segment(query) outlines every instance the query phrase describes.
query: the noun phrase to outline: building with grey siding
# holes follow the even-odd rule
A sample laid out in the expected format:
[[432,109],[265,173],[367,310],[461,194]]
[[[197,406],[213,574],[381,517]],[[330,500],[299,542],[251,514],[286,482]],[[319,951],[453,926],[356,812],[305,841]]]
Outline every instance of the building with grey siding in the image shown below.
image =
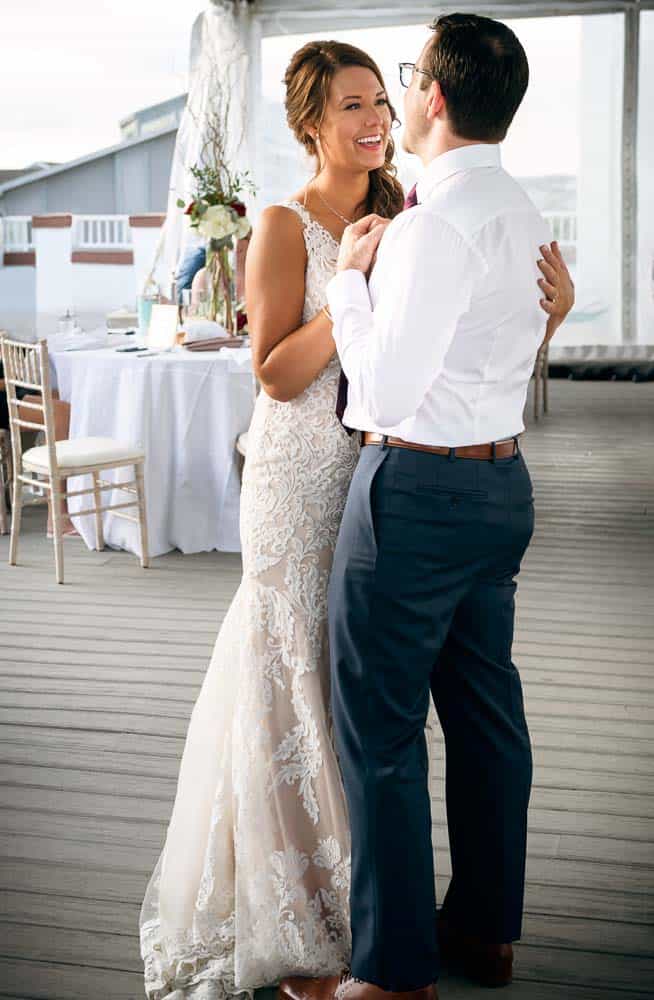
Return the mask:
[[20,174],[0,183],[0,216],[24,216],[62,212],[76,214],[123,215],[166,211],[170,171],[177,129],[186,98],[185,94],[134,113],[120,123],[122,141],[114,146],[97,151],[63,164],[47,166],[43,169]]

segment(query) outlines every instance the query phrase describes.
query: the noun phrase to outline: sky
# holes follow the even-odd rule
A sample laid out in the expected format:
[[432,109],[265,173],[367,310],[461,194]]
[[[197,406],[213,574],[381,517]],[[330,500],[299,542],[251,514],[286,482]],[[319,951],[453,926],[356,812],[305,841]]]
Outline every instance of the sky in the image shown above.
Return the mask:
[[[189,40],[194,18],[207,6],[204,0],[29,0],[2,0],[0,8],[2,55],[0,62],[0,168],[17,168],[38,160],[66,161],[120,141],[119,120],[135,110],[179,94],[186,90]],[[579,124],[580,18],[522,19],[511,23],[526,47],[531,67],[531,84],[505,147],[507,168],[520,175],[576,172],[579,156]],[[370,52],[379,62],[401,117],[401,95],[397,77],[397,60],[414,60],[429,33],[423,26],[331,32],[331,37],[346,38]],[[264,41],[263,76],[264,95],[281,99],[281,78],[291,52],[307,38],[288,35]]]
[[134,111],[185,91],[191,28],[196,15],[208,5],[204,0],[0,0],[0,37],[3,41],[0,62],[0,168],[11,169],[40,160],[63,162],[121,141],[118,121]]

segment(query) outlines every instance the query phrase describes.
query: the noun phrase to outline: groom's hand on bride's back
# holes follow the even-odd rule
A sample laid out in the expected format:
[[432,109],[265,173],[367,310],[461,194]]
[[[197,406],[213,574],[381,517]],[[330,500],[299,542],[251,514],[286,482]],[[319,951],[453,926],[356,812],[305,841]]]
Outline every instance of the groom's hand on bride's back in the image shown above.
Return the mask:
[[575,287],[557,241],[553,241],[551,245],[543,244],[540,249],[544,257],[536,262],[543,276],[537,282],[544,296],[540,301],[540,306],[547,313],[548,318],[544,343],[548,342],[571,310],[575,301]]
[[355,269],[367,274],[374,260],[379,243],[390,221],[375,214],[370,214],[350,225],[343,232],[337,264],[337,271]]

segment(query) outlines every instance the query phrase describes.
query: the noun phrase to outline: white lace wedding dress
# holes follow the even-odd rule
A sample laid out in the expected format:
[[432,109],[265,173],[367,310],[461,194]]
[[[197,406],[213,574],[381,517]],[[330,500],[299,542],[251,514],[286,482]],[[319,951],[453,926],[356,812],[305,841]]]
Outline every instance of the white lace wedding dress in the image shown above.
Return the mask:
[[[148,1000],[220,1000],[234,994],[252,995],[253,988],[277,983],[284,974],[333,975],[349,963],[351,947],[349,916],[350,843],[346,804],[332,737],[326,619],[328,576],[346,495],[358,455],[357,436],[349,438],[336,419],[335,404],[340,367],[336,356],[298,399],[282,404],[260,392],[250,430],[241,501],[243,578],[220,630],[208,670],[191,716],[179,774],[176,797],[165,843],[146,891],[139,924]],[[308,257],[303,321],[311,319],[326,301],[325,287],[335,268],[339,244],[297,201],[284,203],[301,215]]]

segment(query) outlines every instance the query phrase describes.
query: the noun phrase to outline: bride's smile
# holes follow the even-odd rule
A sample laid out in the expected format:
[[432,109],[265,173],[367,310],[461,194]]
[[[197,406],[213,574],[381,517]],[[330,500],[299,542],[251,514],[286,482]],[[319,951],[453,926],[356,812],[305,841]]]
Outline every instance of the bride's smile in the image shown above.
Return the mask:
[[343,66],[335,72],[322,118],[314,132],[321,168],[328,156],[331,169],[342,169],[355,172],[371,170],[383,166],[387,155],[392,117],[389,100],[377,77],[371,69],[361,66]]

